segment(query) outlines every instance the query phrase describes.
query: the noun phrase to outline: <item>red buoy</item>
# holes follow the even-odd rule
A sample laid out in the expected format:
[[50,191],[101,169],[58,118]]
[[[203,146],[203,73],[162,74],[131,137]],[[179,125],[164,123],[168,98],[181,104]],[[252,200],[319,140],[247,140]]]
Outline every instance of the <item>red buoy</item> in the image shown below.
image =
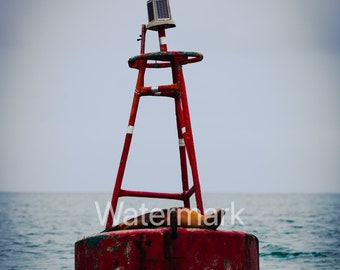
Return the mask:
[[158,229],[149,229],[118,231],[98,234],[90,236],[76,242],[75,247],[75,261],[76,269],[122,269],[126,270],[147,269],[181,269],[185,270],[192,269],[241,269],[254,270],[259,269],[258,248],[258,239],[253,235],[242,232],[230,231],[216,231],[197,229],[178,228],[177,237],[174,239],[170,228],[160,228]]
[[[134,269],[231,269],[259,269],[259,255],[258,240],[255,235],[233,231],[217,231],[213,229],[191,228],[176,227],[179,224],[187,226],[187,222],[177,223],[176,215],[170,217],[171,223],[169,227],[155,228],[145,228],[109,231],[113,224],[114,216],[119,198],[124,196],[169,199],[182,201],[185,208],[190,210],[190,199],[194,194],[198,211],[203,214],[204,212],[199,179],[188,103],[182,66],[188,64],[198,62],[203,59],[203,55],[197,52],[167,51],[165,28],[176,27],[171,15],[168,0],[147,0],[149,24],[142,27],[140,55],[130,58],[128,62],[129,66],[139,70],[123,149],[111,202],[111,207],[104,232],[83,238],[75,243],[75,270],[96,269]],[[182,191],[178,193],[158,192],[127,190],[121,188],[134,128],[140,98],[145,96],[161,96],[173,99],[175,107],[181,171]],[[144,86],[144,79],[145,71],[149,68],[171,68],[172,80],[171,84],[156,86]],[[147,30],[158,31],[160,52],[145,53],[145,38]],[[192,185],[190,185],[187,161],[190,165]],[[195,212],[193,216],[199,216]]]

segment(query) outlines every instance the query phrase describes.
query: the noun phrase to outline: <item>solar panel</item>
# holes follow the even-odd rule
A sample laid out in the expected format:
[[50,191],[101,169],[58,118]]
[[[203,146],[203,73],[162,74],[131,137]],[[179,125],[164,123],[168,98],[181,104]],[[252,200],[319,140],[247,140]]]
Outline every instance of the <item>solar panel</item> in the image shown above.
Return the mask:
[[147,26],[147,30],[148,29],[156,31],[161,28],[169,28],[174,27],[176,26],[174,21],[173,21],[171,17],[171,13],[169,4],[169,0],[148,0],[147,3],[147,9],[149,22]]
[[149,1],[147,4],[148,16],[149,22],[153,21],[155,18],[154,14],[153,1]]
[[157,13],[158,19],[170,19],[169,9],[168,6],[167,0],[156,0]]

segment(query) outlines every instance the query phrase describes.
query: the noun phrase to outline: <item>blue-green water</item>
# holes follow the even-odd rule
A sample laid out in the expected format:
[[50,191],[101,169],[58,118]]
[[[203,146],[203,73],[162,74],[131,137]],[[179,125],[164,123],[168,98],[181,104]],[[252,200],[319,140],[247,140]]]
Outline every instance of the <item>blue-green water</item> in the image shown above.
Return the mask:
[[[260,269],[340,269],[340,194],[316,194],[310,195],[292,194],[277,195],[213,194],[204,194],[204,202],[205,208],[228,208],[223,226],[218,229],[229,230],[239,230],[255,234],[259,238],[260,250]],[[104,229],[99,220],[103,217],[106,204],[111,195],[107,193],[86,193],[82,194],[60,193],[0,193],[0,230],[1,234],[0,243],[0,269],[74,269],[74,243],[85,235],[96,233]],[[122,216],[133,215],[129,207],[140,208],[143,202],[149,211],[156,207],[170,207],[180,203],[161,200],[125,199],[121,209]],[[234,217],[239,212],[239,220],[230,216],[234,207]],[[97,212],[95,201],[100,211],[100,216]],[[235,225],[231,224],[234,219]]]

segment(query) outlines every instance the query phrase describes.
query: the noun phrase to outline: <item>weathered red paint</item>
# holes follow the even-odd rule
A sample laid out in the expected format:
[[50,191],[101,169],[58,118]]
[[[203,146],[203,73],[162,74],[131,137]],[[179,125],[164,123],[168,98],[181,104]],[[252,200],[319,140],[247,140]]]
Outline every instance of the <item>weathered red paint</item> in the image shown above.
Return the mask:
[[[139,104],[141,96],[166,96],[174,99],[177,125],[178,140],[185,142],[179,145],[182,185],[182,192],[176,193],[154,192],[145,191],[125,190],[121,188],[133,133],[132,131],[127,132],[113,192],[111,202],[111,207],[113,211],[109,213],[106,225],[106,230],[112,226],[113,214],[116,209],[119,197],[127,196],[171,199],[182,200],[185,207],[190,207],[190,197],[195,194],[196,205],[199,210],[204,213],[202,197],[201,192],[193,137],[188,103],[182,65],[197,62],[203,60],[203,55],[196,52],[172,51],[167,51],[166,43],[160,42],[160,51],[152,53],[144,53],[146,28],[142,25],[141,44],[141,50],[142,54],[132,57],[128,61],[129,66],[139,70],[128,125],[134,127]],[[167,85],[161,85],[156,87],[144,85],[144,76],[147,68],[171,68],[172,78],[172,83]],[[188,179],[187,158],[188,157],[192,175],[193,184],[190,188]],[[165,29],[159,29],[159,39],[165,38]]]
[[122,269],[126,270],[133,269],[181,269],[185,270],[192,269],[236,269],[259,270],[258,250],[258,239],[253,235],[241,232],[231,231],[216,231],[197,229],[192,229],[178,228],[178,235],[177,239],[172,239],[170,228],[161,228],[157,229],[150,229],[119,231],[97,234],[78,241],[75,245],[75,270],[98,269]]

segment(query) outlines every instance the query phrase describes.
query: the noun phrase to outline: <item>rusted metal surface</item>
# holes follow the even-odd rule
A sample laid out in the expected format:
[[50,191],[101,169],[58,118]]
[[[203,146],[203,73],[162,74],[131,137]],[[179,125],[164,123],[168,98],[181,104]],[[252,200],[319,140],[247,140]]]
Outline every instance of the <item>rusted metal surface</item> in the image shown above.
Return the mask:
[[133,269],[181,269],[185,270],[190,269],[240,269],[255,270],[259,269],[258,250],[258,239],[253,235],[242,232],[230,231],[215,231],[196,229],[177,228],[177,237],[173,237],[172,228],[161,228],[157,229],[149,229],[125,231],[103,233],[91,236],[78,241],[75,245],[75,270],[98,269],[122,269],[126,270]]

